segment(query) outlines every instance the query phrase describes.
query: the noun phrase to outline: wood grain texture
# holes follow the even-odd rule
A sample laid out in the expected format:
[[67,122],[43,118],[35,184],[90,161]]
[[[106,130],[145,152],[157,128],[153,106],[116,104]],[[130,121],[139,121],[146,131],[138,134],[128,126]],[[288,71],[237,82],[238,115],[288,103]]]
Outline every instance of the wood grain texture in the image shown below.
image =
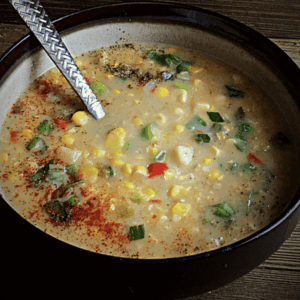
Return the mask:
[[[300,300],[300,225],[299,223],[291,236],[273,255],[258,267],[243,277],[223,287],[205,294],[185,299],[188,300],[211,300],[222,299],[226,300],[247,299],[256,300],[260,299],[275,300]],[[259,31],[268,37],[289,55],[300,68],[300,1],[268,0],[257,1],[251,0],[246,1],[222,0],[207,1],[201,0],[185,1],[175,1],[178,3],[183,3],[200,7],[224,14],[245,24]],[[29,31],[17,14],[7,1],[0,0],[0,55]],[[52,20],[72,12],[87,8],[96,6],[106,2],[99,0],[90,0],[87,2],[76,0],[60,1],[56,0],[41,0]]]
[[[256,30],[269,37],[278,38],[291,38],[300,39],[300,1],[294,0],[214,0],[212,1],[204,0],[175,1],[154,1],[157,2],[172,2],[194,6],[216,12],[232,18],[251,27]],[[49,16],[53,20],[79,10],[95,7],[107,3],[117,3],[121,1],[95,0],[84,1],[78,0],[44,0],[41,1]],[[0,19],[2,23],[11,24],[23,24],[21,19],[6,0],[0,0]],[[129,1],[122,1],[123,2],[131,2]]]

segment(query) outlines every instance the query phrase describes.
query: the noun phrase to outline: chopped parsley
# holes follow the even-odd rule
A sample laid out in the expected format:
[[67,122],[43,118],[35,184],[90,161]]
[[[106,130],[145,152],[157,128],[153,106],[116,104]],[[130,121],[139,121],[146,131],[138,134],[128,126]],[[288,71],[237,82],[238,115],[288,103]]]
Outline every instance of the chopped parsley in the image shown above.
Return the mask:
[[75,164],[70,165],[66,166],[66,171],[73,177],[75,177],[76,173],[75,175],[76,169],[75,168]]
[[210,224],[212,224],[212,221],[210,219],[206,218],[202,220],[205,221],[203,222]]
[[190,130],[190,131],[194,133],[195,130],[201,128],[206,127],[207,125],[207,123],[201,118],[197,115],[195,115],[191,121],[190,121],[186,124],[186,128]]
[[246,135],[251,134],[253,132],[253,128],[247,123],[245,122],[239,121],[237,122],[238,128],[238,130],[234,137],[234,138],[239,140],[241,142],[245,143],[247,142]]
[[100,82],[95,81],[91,81],[91,82],[90,86],[93,91],[99,96],[103,95],[105,92],[109,91],[109,87],[106,85]]
[[190,61],[190,62],[184,60],[180,58],[175,55],[169,54],[157,54],[155,50],[153,49],[149,51],[149,52],[146,56],[147,59],[150,59],[162,65],[163,64],[164,64],[169,67],[170,67],[172,64],[177,65],[176,72],[179,73],[183,71],[183,70],[187,70],[188,72],[188,68],[185,66],[188,65],[194,64],[194,61]]
[[144,226],[142,223],[141,225],[140,225],[129,227],[129,240],[131,241],[135,240],[142,239],[145,237]]
[[241,152],[245,151],[244,150],[244,149],[241,145],[237,144],[234,144],[234,145],[237,149],[238,150]]
[[34,183],[34,185],[37,185],[39,183],[43,183],[45,181],[45,177],[49,174],[50,166],[50,165],[54,163],[53,159],[52,159],[39,171],[32,175],[31,178]]
[[221,203],[211,206],[218,209],[214,212],[214,216],[215,215],[222,218],[230,219],[232,215],[236,214],[236,212],[228,203],[224,201],[225,202]]
[[197,134],[196,139],[197,142],[202,144],[203,143],[209,143],[211,140],[210,136],[206,134]]
[[207,112],[208,115],[211,121],[216,122],[224,122],[224,120],[218,112]]
[[142,138],[144,138],[148,140],[152,139],[153,135],[154,136],[152,131],[153,125],[158,125],[154,122],[153,122],[149,124],[143,129],[142,128],[141,134],[140,134]]
[[244,92],[237,90],[233,88],[228,85],[225,86],[228,91],[229,91],[230,97],[239,98],[243,98],[244,96]]
[[232,163],[230,167],[231,173],[236,173],[234,172],[240,171],[244,172],[247,171],[254,171],[258,169],[250,163],[241,164],[233,163]]

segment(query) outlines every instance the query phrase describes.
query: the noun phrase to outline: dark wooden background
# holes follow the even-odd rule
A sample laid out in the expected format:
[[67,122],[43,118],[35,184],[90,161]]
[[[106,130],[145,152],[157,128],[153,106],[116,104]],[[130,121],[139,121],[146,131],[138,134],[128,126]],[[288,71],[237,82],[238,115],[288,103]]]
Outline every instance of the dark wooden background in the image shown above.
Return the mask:
[[[225,299],[232,300],[237,299],[300,300],[300,223],[291,236],[280,248],[276,253],[254,270],[243,277],[217,290],[201,295],[186,299],[193,300]],[[171,1],[178,3],[204,8],[230,17],[260,32],[282,48],[296,63],[300,68],[300,0],[188,0],[184,1]],[[24,35],[29,32],[23,22],[7,0],[0,0],[0,55]],[[73,12],[107,3],[119,2],[121,1],[93,0],[40,0],[52,20]],[[160,2],[170,2],[168,1],[156,1]]]

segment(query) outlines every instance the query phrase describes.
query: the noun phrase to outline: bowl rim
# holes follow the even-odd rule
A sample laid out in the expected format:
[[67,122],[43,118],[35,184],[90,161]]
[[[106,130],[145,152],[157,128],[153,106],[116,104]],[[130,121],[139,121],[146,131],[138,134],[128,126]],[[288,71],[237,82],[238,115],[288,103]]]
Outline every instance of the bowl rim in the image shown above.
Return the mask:
[[[300,83],[300,70],[293,60],[281,49],[266,37],[257,31],[237,21],[218,13],[197,7],[169,2],[168,3],[144,1],[146,2],[131,2],[106,4],[71,13],[54,20],[53,23],[58,31],[62,33],[78,26],[91,22],[96,21],[99,15],[104,15],[104,17],[109,19],[116,18],[122,21],[127,21],[135,17],[138,18],[142,16],[132,16],[129,12],[133,12],[132,8],[136,8],[149,5],[164,9],[157,9],[157,14],[155,17],[177,19],[195,24],[195,19],[187,13],[193,12],[210,20],[217,21],[228,29],[235,31],[240,34],[246,34],[246,37],[250,37],[251,41],[256,40],[257,46],[265,51],[272,50],[272,55],[280,62],[278,66],[281,71],[289,71],[289,75],[286,82],[300,111],[300,92],[295,88],[295,84]],[[284,222],[297,211],[300,206],[300,184],[293,198],[277,218],[260,230],[238,241],[226,246],[210,251],[188,256],[165,258],[151,258],[141,259],[113,256],[106,254],[98,253],[80,248],[71,244],[68,245],[88,252],[124,262],[149,264],[147,263],[178,263],[198,259],[205,259],[215,256],[220,255],[225,252],[233,251],[238,248],[242,247],[258,239],[267,234]],[[26,54],[30,53],[38,47],[41,47],[32,33],[28,33],[3,53],[0,57],[0,82],[4,79],[5,75],[16,65],[19,60],[23,59]],[[173,10],[180,10],[180,14],[176,16],[167,14]],[[123,15],[116,16],[115,8],[123,9]],[[130,9],[126,15],[124,9]],[[24,221],[29,222],[22,217]],[[299,100],[296,100],[297,96]]]

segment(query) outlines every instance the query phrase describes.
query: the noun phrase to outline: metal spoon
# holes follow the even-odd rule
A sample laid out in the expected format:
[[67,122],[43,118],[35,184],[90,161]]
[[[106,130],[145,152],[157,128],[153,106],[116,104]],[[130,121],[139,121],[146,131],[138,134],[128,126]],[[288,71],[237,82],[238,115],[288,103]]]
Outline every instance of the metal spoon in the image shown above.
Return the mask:
[[102,118],[105,116],[105,112],[101,104],[85,79],[60,36],[52,23],[43,7],[38,1],[32,0],[8,0],[17,11],[26,24],[41,44],[49,56],[79,96],[89,111],[97,120]]

